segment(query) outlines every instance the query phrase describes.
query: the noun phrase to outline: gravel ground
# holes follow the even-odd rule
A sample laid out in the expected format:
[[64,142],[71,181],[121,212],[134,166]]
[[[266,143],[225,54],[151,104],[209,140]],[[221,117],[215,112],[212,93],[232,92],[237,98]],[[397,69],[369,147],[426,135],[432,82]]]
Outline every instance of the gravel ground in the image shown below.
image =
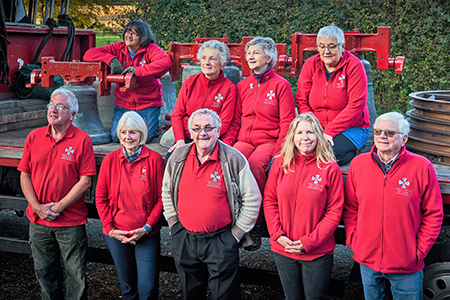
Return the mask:
[[[27,254],[0,252],[0,299],[40,299],[40,288],[34,274],[32,257]],[[362,287],[351,285],[348,281],[349,274],[352,266],[351,253],[348,247],[337,245],[335,252],[335,263],[332,274],[333,284],[330,293],[330,300],[356,300],[363,299]],[[88,289],[88,299],[120,299],[120,289],[116,271],[114,265],[90,262],[87,267]],[[277,271],[268,239],[263,237],[263,244],[260,250],[254,252],[240,251],[240,266],[273,271]],[[1,210],[0,215],[0,236],[6,236],[24,239],[28,239],[28,226],[29,222],[26,217],[17,217],[12,210]],[[242,299],[262,300],[266,299],[275,300],[284,298],[282,289],[265,286],[259,286],[247,284],[241,284],[241,291]],[[181,299],[181,289],[177,274],[166,272],[160,272],[160,280],[159,299],[168,300]],[[106,248],[102,235],[100,220],[89,219],[87,229],[90,247]],[[171,255],[171,242],[167,227],[163,228],[161,238],[161,255]]]

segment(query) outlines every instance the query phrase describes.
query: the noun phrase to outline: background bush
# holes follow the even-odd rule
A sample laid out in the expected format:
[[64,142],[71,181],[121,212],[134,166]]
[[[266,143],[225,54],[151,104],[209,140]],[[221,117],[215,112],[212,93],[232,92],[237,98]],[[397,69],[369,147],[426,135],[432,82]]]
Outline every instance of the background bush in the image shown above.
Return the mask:
[[[334,23],[345,31],[353,31],[356,27],[362,33],[377,33],[377,26],[391,26],[392,41],[390,57],[406,56],[403,75],[394,74],[394,70],[376,70],[376,54],[366,54],[366,59],[370,61],[373,70],[374,96],[378,113],[394,110],[404,112],[408,109],[409,93],[418,91],[450,89],[450,0],[433,1],[419,0],[382,0],[376,1],[340,0],[305,0],[301,1],[275,0],[256,1],[252,0],[199,0],[195,1],[183,0],[142,0],[133,4],[135,9],[121,17],[125,25],[130,19],[140,19],[149,23],[158,39],[157,43],[167,51],[171,41],[187,42],[192,43],[197,34],[203,37],[222,37],[225,33],[231,43],[240,43],[243,36],[267,36],[272,38],[278,43],[288,43],[290,54],[291,37],[294,32],[315,33],[322,27]],[[297,78],[291,78],[290,82],[295,92]]]

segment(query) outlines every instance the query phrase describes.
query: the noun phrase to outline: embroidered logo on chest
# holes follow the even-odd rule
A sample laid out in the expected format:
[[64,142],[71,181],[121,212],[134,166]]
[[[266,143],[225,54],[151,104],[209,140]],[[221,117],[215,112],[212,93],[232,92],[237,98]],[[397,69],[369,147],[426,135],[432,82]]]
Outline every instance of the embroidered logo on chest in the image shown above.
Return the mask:
[[223,100],[223,96],[220,94],[219,94],[214,97],[214,101],[212,103],[212,107],[220,107]]
[[73,156],[74,150],[70,145],[69,148],[68,146],[65,150],[64,149],[65,153],[63,153],[61,159],[69,161],[73,161],[74,159],[74,154]]
[[312,176],[311,181],[313,182],[308,183],[308,187],[307,188],[309,189],[320,190],[318,191],[322,190],[323,186],[323,185],[320,184],[322,180],[322,179],[319,174]]
[[336,88],[345,88],[346,86],[345,75],[340,75],[338,78],[338,82],[336,84]]
[[273,105],[277,105],[277,102],[275,98],[275,94],[273,90],[271,90],[267,93],[267,97],[264,101],[264,104]]
[[211,180],[208,180],[207,183],[207,187],[220,188],[221,188],[222,183],[221,180],[221,174],[220,176],[218,172],[212,172],[210,176]]
[[144,59],[142,59],[139,63],[140,66],[142,66],[146,64],[146,60]]
[[147,175],[145,167],[144,167],[141,172],[140,179],[140,180],[145,181],[147,181]]
[[409,196],[410,196],[411,192],[411,190],[407,188],[410,186],[410,182],[406,179],[408,178],[403,178],[401,179],[400,179],[398,183],[399,183],[400,187],[398,188],[396,188],[396,194],[400,195]]

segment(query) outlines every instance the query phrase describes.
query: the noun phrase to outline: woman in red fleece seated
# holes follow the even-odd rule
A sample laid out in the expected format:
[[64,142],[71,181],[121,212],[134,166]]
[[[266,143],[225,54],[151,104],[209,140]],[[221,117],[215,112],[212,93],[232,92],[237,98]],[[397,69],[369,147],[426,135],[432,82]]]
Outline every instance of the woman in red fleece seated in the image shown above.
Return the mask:
[[223,69],[230,60],[230,52],[228,47],[221,42],[215,40],[211,40],[204,43],[200,48],[197,54],[197,58],[200,62],[201,69],[201,73],[193,75],[186,79],[183,83],[173,110],[171,119],[172,127],[175,138],[175,144],[167,151],[170,153],[178,147],[192,141],[190,135],[188,124],[188,120],[192,113],[201,108],[207,108],[216,112],[220,117],[222,124],[220,135],[221,137],[227,131],[233,117],[236,99],[236,89],[234,84],[224,76]]
[[162,86],[159,78],[163,75],[171,68],[172,64],[171,58],[161,49],[155,43],[155,37],[147,23],[139,20],[132,20],[125,27],[122,34],[123,41],[100,47],[92,48],[86,51],[83,57],[84,61],[91,62],[101,61],[107,64],[111,67],[111,74],[119,74],[134,73],[139,86],[126,92],[119,91],[119,87],[124,84],[118,84],[114,92],[116,98],[111,131],[111,137],[114,142],[119,142],[116,132],[117,124],[124,113],[128,111],[135,111],[144,119],[148,131],[146,143],[150,143],[156,135],[159,122],[160,109],[163,105],[162,90]]
[[[248,159],[251,170],[258,184],[261,194],[263,194],[267,177],[266,172],[269,161],[281,152],[281,145],[285,137],[291,122],[295,116],[295,105],[291,87],[288,81],[276,74],[273,69],[278,56],[275,43],[271,38],[257,37],[246,44],[246,59],[252,73],[249,77],[239,82],[237,86],[237,94],[235,114],[229,129],[221,140],[238,150]],[[258,231],[263,219],[262,212],[253,232]]]
[[338,226],[342,213],[344,200],[343,181],[340,169],[336,162],[330,145],[324,137],[322,128],[316,117],[310,114],[302,114],[294,119],[291,124],[281,151],[281,156],[275,159],[271,169],[264,196],[264,211],[270,236],[271,249],[274,253],[277,267],[285,294],[286,299],[328,299],[327,294],[333,263],[333,253],[335,246],[334,232]]
[[317,36],[317,47],[319,54],[313,56],[306,60],[299,77],[296,99],[298,114],[309,112],[315,115],[324,129],[324,136],[332,146],[339,165],[344,165],[350,162],[352,158],[356,156],[356,151],[363,147],[369,135],[370,119],[367,103],[367,79],[362,62],[356,57],[344,49],[345,39],[343,31],[336,26],[332,25],[320,29]]

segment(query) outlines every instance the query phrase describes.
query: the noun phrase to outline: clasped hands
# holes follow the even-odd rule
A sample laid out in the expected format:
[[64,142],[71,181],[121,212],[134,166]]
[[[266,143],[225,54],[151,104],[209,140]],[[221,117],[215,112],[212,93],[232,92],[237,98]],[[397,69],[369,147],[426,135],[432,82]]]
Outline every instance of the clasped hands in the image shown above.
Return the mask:
[[291,241],[290,239],[285,236],[280,236],[277,240],[277,242],[281,244],[284,248],[285,246],[285,252],[295,254],[302,254],[306,253],[306,251],[301,242],[300,241],[300,240],[295,241]]
[[118,240],[123,244],[128,243],[135,245],[136,245],[136,241],[137,241],[145,235],[146,235],[147,231],[143,228],[139,228],[131,231],[125,231],[114,229],[113,229],[109,232],[109,236]]
[[34,212],[36,212],[41,219],[49,222],[54,220],[61,214],[54,209],[50,209],[58,203],[56,202],[52,202],[50,203],[40,204],[36,207],[32,207]]

